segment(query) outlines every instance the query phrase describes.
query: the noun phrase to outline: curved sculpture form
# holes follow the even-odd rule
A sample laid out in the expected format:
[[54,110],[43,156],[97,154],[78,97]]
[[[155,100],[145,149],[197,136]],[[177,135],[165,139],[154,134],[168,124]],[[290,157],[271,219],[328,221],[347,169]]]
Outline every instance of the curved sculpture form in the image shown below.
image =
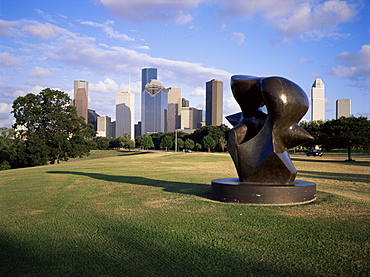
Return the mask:
[[[274,203],[278,204],[313,201],[316,195],[316,184],[295,180],[297,172],[288,155],[287,149],[297,146],[314,138],[297,124],[307,111],[309,103],[305,92],[296,84],[291,81],[281,77],[268,77],[264,78],[246,75],[236,75],[231,77],[231,87],[233,94],[241,109],[242,112],[226,117],[234,127],[229,134],[228,149],[236,168],[240,180],[226,179],[213,180],[212,185],[212,194],[214,199],[230,202],[249,202],[254,203],[253,197],[258,197],[262,195],[257,191],[263,191],[263,195],[270,192],[276,196],[266,198],[267,204]],[[304,195],[307,185],[315,190],[310,189],[310,196]],[[261,110],[266,105],[267,114]],[[289,194],[299,194],[293,197]],[[282,193],[288,195],[283,197]],[[261,186],[266,186],[262,190]],[[282,198],[278,199],[280,194]]]
[[[231,77],[231,86],[233,94],[241,108],[242,112],[226,118],[235,126],[231,131],[229,138],[229,152],[235,164],[239,177],[240,181],[245,182],[254,182],[288,184],[293,182],[297,173],[288,155],[286,149],[296,146],[314,138],[297,124],[308,110],[308,100],[304,91],[296,84],[284,78],[278,77],[274,77],[260,78],[252,76],[237,75]],[[263,113],[260,108],[265,105],[269,114]]]

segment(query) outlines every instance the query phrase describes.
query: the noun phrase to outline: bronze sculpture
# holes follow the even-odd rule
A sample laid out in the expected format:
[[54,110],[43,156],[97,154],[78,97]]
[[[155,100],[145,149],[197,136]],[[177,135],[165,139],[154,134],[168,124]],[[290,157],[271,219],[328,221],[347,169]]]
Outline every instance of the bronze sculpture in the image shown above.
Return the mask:
[[[245,75],[236,75],[231,77],[231,88],[234,96],[241,108],[241,112],[227,117],[228,121],[235,127],[230,131],[228,149],[236,168],[239,179],[221,179],[212,181],[212,197],[217,200],[229,202],[264,204],[283,204],[306,203],[314,200],[316,195],[316,186],[313,182],[295,181],[297,172],[288,155],[287,149],[297,146],[314,138],[297,124],[308,110],[308,100],[304,91],[297,85],[291,81],[281,77],[269,77],[263,78]],[[266,106],[267,114],[262,111],[262,106]]]

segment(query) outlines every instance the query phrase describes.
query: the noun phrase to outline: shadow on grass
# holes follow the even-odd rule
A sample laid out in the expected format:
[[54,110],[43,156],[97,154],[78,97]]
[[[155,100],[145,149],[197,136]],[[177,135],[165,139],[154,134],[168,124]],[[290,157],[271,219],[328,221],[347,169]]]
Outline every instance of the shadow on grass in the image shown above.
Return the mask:
[[[151,240],[162,241],[164,236],[154,231],[150,232],[150,239],[146,237],[148,230],[141,230],[126,223],[117,223],[105,217],[100,223],[103,230],[109,230],[109,232],[99,233],[98,242],[94,236],[80,239],[63,238],[56,242],[53,236],[46,234],[40,239],[21,242],[0,236],[0,268],[1,276],[136,276],[282,276],[314,276],[316,275],[294,266],[278,266],[270,261],[261,261],[249,254],[247,259],[236,252],[206,245],[189,243],[181,238],[173,239],[168,242],[164,241],[162,246],[153,244]],[[102,246],[101,242],[105,239],[112,244]]]
[[300,170],[298,173],[299,177],[297,178],[300,179],[300,177],[309,177],[326,179],[342,181],[347,182],[359,182],[370,183],[370,175],[368,174],[358,174],[340,173],[336,172],[334,173],[328,172],[324,172],[310,171]]
[[347,165],[364,166],[370,166],[370,161],[355,161],[357,160],[349,161],[344,159],[342,160],[330,160],[324,159],[324,160],[318,157],[302,158],[295,157],[291,157],[292,162],[293,161],[309,162],[318,163],[316,162],[326,163],[335,163]]
[[157,187],[163,188],[164,191],[178,193],[194,195],[205,197],[205,198],[209,198],[210,194],[210,185],[194,183],[188,183],[172,181],[158,180],[153,179],[144,177],[133,176],[111,175],[104,174],[98,173],[91,173],[72,171],[48,171],[45,173],[56,174],[70,174],[75,175],[86,176],[92,178],[111,182],[126,183],[137,185],[141,185]]
[[118,150],[116,151],[120,153],[119,156],[131,156],[140,155],[153,153],[149,151],[134,151],[122,150]]

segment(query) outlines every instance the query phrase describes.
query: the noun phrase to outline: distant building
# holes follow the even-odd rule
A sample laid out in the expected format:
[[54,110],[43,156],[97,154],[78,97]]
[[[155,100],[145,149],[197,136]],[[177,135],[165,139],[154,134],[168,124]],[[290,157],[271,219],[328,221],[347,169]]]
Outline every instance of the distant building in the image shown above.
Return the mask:
[[134,134],[135,132],[134,136],[135,138],[141,135],[142,134],[141,129],[141,120],[140,122],[139,120],[137,124],[135,124],[134,129]]
[[88,109],[88,123],[93,125],[94,126],[94,130],[97,131],[97,118],[100,116],[94,111],[96,110]]
[[321,79],[316,79],[313,84],[311,90],[311,120],[320,120],[325,121],[325,89],[324,84]]
[[142,92],[141,115],[141,128],[142,134],[152,133],[159,132],[167,132],[167,120],[168,98],[168,92],[164,87],[157,79],[157,68],[143,68],[142,71]]
[[181,116],[181,129],[198,129],[202,127],[202,115],[203,111],[202,109],[198,109],[191,107],[182,107]]
[[181,129],[181,118],[182,96],[182,88],[180,87],[172,87],[168,88],[168,99],[167,120],[167,132],[173,132],[177,129]]
[[114,137],[113,127],[112,125],[111,118],[108,116],[107,116],[104,115],[97,118],[97,136],[100,137],[107,137],[109,138]]
[[206,125],[212,125],[217,126],[222,124],[223,120],[223,82],[215,79],[210,80],[212,81],[206,82]]
[[189,107],[189,100],[188,100],[184,98],[182,98],[182,107]]
[[350,117],[351,115],[351,100],[349,99],[340,99],[336,100],[336,118],[338,119],[343,116],[346,117]]
[[125,132],[130,135],[131,139],[135,138],[134,137],[134,94],[127,92],[120,92],[116,94],[116,129],[115,127],[116,133],[116,137],[122,136]]
[[88,83],[87,81],[75,80],[74,83],[74,99],[72,103],[76,108],[77,110],[77,114],[78,116],[82,116],[85,120],[86,123],[88,123]]

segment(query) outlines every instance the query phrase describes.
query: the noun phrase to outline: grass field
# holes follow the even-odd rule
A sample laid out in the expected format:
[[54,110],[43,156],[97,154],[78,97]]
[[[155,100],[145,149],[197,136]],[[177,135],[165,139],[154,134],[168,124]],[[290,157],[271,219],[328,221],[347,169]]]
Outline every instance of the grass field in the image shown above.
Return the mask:
[[343,158],[293,156],[292,160],[299,172],[297,179],[317,182],[318,200],[306,205],[286,206],[255,206],[220,203],[208,199],[211,179],[236,177],[236,172],[228,154],[95,151],[87,158],[73,160],[62,164],[4,171],[0,171],[0,276],[370,276],[370,160],[359,159],[355,162],[343,162]]

